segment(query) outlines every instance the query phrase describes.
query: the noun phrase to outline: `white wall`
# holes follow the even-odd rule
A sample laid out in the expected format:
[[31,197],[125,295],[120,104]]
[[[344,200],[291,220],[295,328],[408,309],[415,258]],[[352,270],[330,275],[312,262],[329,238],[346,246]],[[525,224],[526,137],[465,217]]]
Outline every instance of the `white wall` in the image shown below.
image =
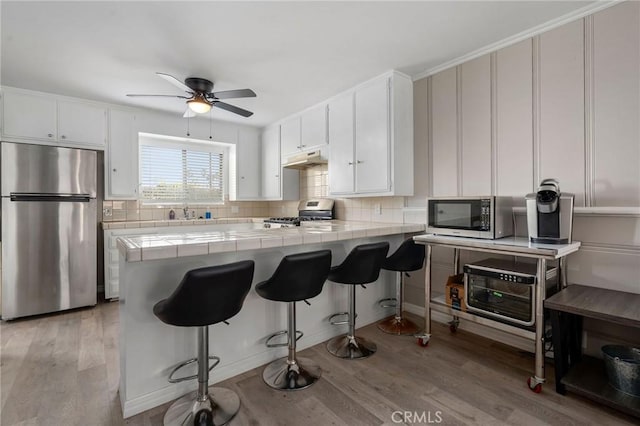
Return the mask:
[[[583,243],[581,250],[568,258],[568,278],[570,282],[640,294],[640,2],[626,2],[414,82],[415,153],[427,152],[428,172],[419,176],[416,196],[407,205],[419,205],[416,198],[433,195],[503,195],[514,197],[515,204],[523,206],[526,193],[535,191],[541,179],[558,177],[562,191],[576,193],[576,209],[573,238]],[[452,252],[437,248],[433,254],[433,291],[442,293],[447,276],[452,273]],[[407,298],[410,304],[424,306],[423,279],[417,275],[408,281]],[[518,234],[526,235],[526,217],[521,210],[516,216]],[[422,182],[425,174],[430,177],[429,184]]]

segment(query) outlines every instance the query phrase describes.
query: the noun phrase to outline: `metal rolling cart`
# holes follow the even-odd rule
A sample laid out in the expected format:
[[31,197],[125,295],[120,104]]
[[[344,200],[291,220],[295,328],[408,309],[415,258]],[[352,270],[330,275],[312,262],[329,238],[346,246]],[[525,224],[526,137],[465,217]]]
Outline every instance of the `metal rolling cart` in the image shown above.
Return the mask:
[[[425,325],[424,334],[416,336],[420,345],[427,346],[431,336],[431,309],[452,316],[451,329],[455,329],[459,318],[495,328],[499,330],[535,341],[535,366],[534,375],[527,379],[527,383],[532,391],[539,393],[545,380],[545,329],[543,305],[546,294],[546,281],[547,261],[556,261],[558,269],[558,282],[562,289],[567,286],[566,271],[566,256],[577,251],[582,243],[575,241],[568,244],[548,244],[530,243],[527,237],[510,237],[493,240],[485,240],[462,237],[453,237],[428,234],[413,237],[416,243],[425,245]],[[533,258],[537,260],[535,292],[535,331],[529,330],[471,313],[457,310],[446,304],[443,296],[431,297],[431,261],[432,249],[435,245],[454,249],[454,275],[460,271],[460,250],[476,251],[495,254]]]

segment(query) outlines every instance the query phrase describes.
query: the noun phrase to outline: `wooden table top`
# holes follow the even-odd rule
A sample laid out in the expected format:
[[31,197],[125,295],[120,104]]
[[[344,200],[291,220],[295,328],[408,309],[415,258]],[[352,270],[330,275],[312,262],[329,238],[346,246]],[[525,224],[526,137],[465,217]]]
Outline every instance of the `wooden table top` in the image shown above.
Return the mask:
[[580,285],[571,285],[545,300],[544,306],[549,309],[566,312],[634,327],[640,327],[640,294],[631,293],[599,288]]

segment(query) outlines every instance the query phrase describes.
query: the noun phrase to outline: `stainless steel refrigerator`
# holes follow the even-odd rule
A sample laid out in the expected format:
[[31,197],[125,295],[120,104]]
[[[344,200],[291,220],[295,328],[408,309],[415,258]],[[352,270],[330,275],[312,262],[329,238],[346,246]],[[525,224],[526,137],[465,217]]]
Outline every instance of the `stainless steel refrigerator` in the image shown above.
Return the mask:
[[97,298],[97,203],[96,199],[97,155],[95,151],[26,144],[1,143],[2,272],[2,319],[9,319],[96,304]]

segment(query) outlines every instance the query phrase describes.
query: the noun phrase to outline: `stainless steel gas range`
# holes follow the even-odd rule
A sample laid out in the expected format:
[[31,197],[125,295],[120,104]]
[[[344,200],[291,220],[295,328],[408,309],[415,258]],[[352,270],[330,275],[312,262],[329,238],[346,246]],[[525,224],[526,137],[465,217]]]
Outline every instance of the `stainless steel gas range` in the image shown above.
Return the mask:
[[316,221],[325,221],[334,219],[334,200],[328,199],[310,199],[310,200],[301,200],[298,206],[299,217],[274,217],[264,220],[264,228],[275,228],[301,226],[301,223]]

